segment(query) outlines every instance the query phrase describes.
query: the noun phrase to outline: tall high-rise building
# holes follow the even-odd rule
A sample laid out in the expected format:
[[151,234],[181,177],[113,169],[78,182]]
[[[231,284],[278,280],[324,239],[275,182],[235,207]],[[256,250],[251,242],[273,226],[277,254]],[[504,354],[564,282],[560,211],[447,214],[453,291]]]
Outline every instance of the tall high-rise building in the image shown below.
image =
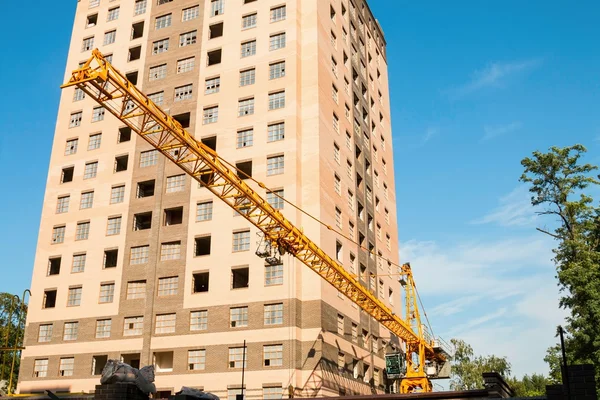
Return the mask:
[[[260,239],[256,229],[156,151],[78,89],[68,88],[62,92],[48,175],[32,283],[19,386],[20,393],[47,390],[92,391],[108,358],[121,360],[137,367],[154,364],[159,398],[184,386],[201,388],[231,400],[241,391],[242,364],[244,358],[246,398],[287,398],[293,389],[295,397],[382,392],[385,388],[383,353],[399,347],[397,339],[303,264],[286,254],[280,263],[269,264],[254,254]],[[389,306],[400,312],[400,285],[394,277],[398,255],[396,206],[385,39],[365,0],[79,0],[77,6],[64,81],[98,49],[137,86],[203,142],[240,169],[268,186],[270,191],[256,188],[262,195]],[[279,195],[362,245],[368,252],[280,200]]]

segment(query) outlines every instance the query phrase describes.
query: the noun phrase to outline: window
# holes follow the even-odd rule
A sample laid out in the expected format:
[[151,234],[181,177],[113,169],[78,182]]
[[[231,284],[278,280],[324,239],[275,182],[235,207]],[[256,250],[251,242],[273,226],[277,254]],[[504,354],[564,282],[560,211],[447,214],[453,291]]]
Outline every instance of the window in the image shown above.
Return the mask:
[[73,98],[73,102],[80,101],[84,99],[85,97],[85,93],[82,89],[78,88],[75,88]]
[[239,327],[248,327],[248,307],[246,306],[244,307],[236,307],[230,308],[230,325],[232,328]]
[[267,192],[267,202],[274,208],[280,210],[284,208],[284,190],[282,189],[278,189],[280,190],[276,190]]
[[164,212],[164,226],[170,226],[180,224],[182,224],[183,220],[183,207],[176,207],[174,208],[165,209]]
[[252,41],[243,42],[241,45],[241,56],[242,58],[254,55],[256,54],[256,40],[250,40]]
[[332,121],[334,131],[339,134],[339,119],[338,117],[334,112],[333,117],[333,123]]
[[345,331],[344,324],[344,316],[340,314],[338,314],[337,319],[337,332],[338,334],[343,336]]
[[205,236],[201,236],[194,239],[194,256],[199,257],[199,256],[210,255],[211,249],[211,238],[210,234]]
[[283,366],[283,345],[263,345],[264,362],[264,366]]
[[141,299],[145,298],[146,290],[146,280],[140,281],[134,281],[128,282],[127,291],[127,299]]
[[73,257],[72,269],[71,272],[74,273],[84,272],[85,268],[86,260],[86,253],[83,253],[79,254],[74,254]]
[[[237,132],[237,138],[236,142],[237,144],[237,148],[240,148],[252,146],[253,142],[253,130],[252,128],[240,131]],[[254,103],[253,105],[252,103],[252,111],[253,109]]]
[[131,33],[131,40],[134,40],[142,37],[143,36],[144,28],[144,21],[141,21],[136,23],[132,24]]
[[213,202],[211,201],[207,201],[203,202],[197,203],[196,212],[196,221],[199,222],[204,221],[208,221],[212,219]]
[[100,148],[102,135],[101,133],[97,133],[89,136],[88,147],[88,151],[96,149]]
[[203,113],[203,124],[217,123],[218,119],[218,106],[212,106],[214,107],[210,107],[204,108]]
[[282,302],[277,304],[265,305],[264,308],[264,325],[278,325],[283,324],[283,306]]
[[270,36],[269,49],[271,51],[286,47],[286,36],[285,32],[283,33],[275,34]]
[[208,310],[202,310],[200,311],[192,311],[190,315],[190,331],[206,330],[208,326]]
[[197,39],[197,32],[196,30],[185,33],[181,34],[180,33],[179,47],[183,47],[191,45],[196,43]]
[[282,387],[263,387],[263,397],[262,395],[263,400],[281,400],[283,397],[283,391]]
[[112,303],[114,299],[114,295],[115,285],[114,283],[108,283],[104,284],[100,284],[100,290],[99,303]]
[[92,122],[96,122],[100,121],[104,119],[105,111],[104,107],[100,107],[102,106],[98,107],[94,107],[93,109],[92,118]]
[[145,13],[147,6],[147,0],[136,0],[135,2],[134,11],[134,15],[139,15]]
[[43,342],[50,342],[52,337],[53,331],[53,324],[43,324],[39,326],[38,337],[38,342],[42,343]]
[[112,21],[118,19],[119,15],[120,8],[119,7],[115,7],[108,10],[107,19],[107,21]]
[[64,327],[63,340],[67,341],[68,340],[77,340],[78,334],[78,322],[65,322]]
[[220,77],[215,77],[206,79],[205,84],[205,93],[206,95],[214,93],[218,93],[220,90]]
[[108,45],[114,43],[116,39],[116,30],[112,30],[105,33],[104,38],[103,45]]
[[273,265],[265,265],[265,286],[279,285],[283,284],[283,264],[277,264]]
[[85,164],[84,175],[83,179],[88,179],[95,178],[97,174],[98,164],[97,160],[94,162],[90,162]]
[[181,101],[185,100],[192,99],[193,91],[193,84],[187,84],[187,85],[176,87],[174,93],[174,101]]
[[221,22],[220,23],[209,25],[209,39],[212,39],[217,38],[223,36],[224,24],[225,23]]
[[272,124],[268,125],[268,142],[278,141],[279,140],[283,140],[285,135],[285,125],[282,121],[281,123]]
[[162,16],[156,17],[155,24],[155,29],[157,30],[165,28],[171,26],[172,15],[171,14],[167,14]]
[[352,322],[351,331],[352,342],[357,343],[358,343],[358,326]]
[[238,117],[254,114],[254,98],[250,98],[250,99],[239,100],[238,103]]
[[96,323],[96,332],[95,337],[98,338],[110,338],[111,329],[112,325],[112,320],[110,319],[103,319],[101,320],[97,320]]
[[186,8],[182,10],[182,20],[183,22],[195,19],[199,17],[199,6],[197,5],[192,7]]
[[126,317],[124,320],[124,329],[123,336],[130,336],[141,335],[143,331],[143,316],[139,316],[137,317]]
[[267,157],[267,176],[270,176],[284,173],[284,155],[279,155],[277,156],[273,156]]
[[86,240],[89,238],[90,222],[88,221],[86,222],[81,222],[77,223],[76,232],[76,240]]
[[48,375],[48,359],[36,359],[34,362],[34,366],[33,377],[40,378],[49,376]]
[[[235,167],[237,171],[237,176],[241,179],[247,179],[251,177],[252,177],[252,160],[247,160],[249,161],[240,161],[236,162]],[[234,213],[234,217],[235,216],[239,214]]]
[[208,292],[209,288],[209,272],[202,272],[198,273],[194,273],[193,276],[193,293],[195,293]]
[[130,264],[133,265],[143,264],[148,262],[149,248],[149,245],[133,247],[131,247],[130,258]]
[[57,202],[56,212],[57,214],[64,213],[68,212],[69,209],[70,197],[69,195],[65,196],[58,197]]
[[224,13],[224,0],[211,0],[211,17],[214,16],[220,15]]
[[341,178],[336,174],[334,174],[334,188],[337,194],[340,195],[341,195]]
[[152,54],[155,55],[163,53],[167,51],[168,51],[169,45],[169,40],[170,39],[167,38],[153,42],[153,47]]
[[189,350],[188,353],[188,370],[205,370],[206,354],[206,350]]
[[232,268],[231,273],[231,289],[249,288],[249,269],[250,268],[246,267],[236,268]]
[[175,241],[173,242],[167,242],[161,244],[161,261],[171,260],[175,260],[180,259],[181,245],[181,241]]
[[166,184],[166,193],[170,193],[183,191],[185,188],[185,174],[181,174],[179,175],[178,175],[167,177]]
[[93,204],[94,196],[94,191],[89,191],[91,192],[85,192],[81,194],[80,207],[80,209],[87,209],[92,208]]
[[98,19],[98,14],[96,13],[94,14],[88,15],[86,19],[86,28],[90,28],[91,27],[96,26]]
[[180,60],[178,60],[177,65],[177,73],[183,73],[188,72],[193,70],[195,65],[195,57],[190,57]]
[[[242,368],[242,367],[246,368],[247,364],[247,347],[235,347],[233,348],[229,348],[229,355],[228,359],[229,363],[229,368]],[[237,390],[241,393],[241,388]],[[237,398],[234,395],[233,399]],[[232,389],[228,390],[229,391]]]
[[94,45],[94,36],[83,39],[81,51],[82,52],[88,51],[92,49]]
[[118,143],[121,143],[130,141],[131,137],[131,128],[127,127],[121,127],[120,129],[119,127],[118,139]]
[[146,167],[151,166],[156,164],[158,160],[158,151],[156,150],[150,150],[148,151],[144,151],[140,153],[140,159],[139,166],[142,167]]
[[[70,115],[70,119],[69,128],[77,127],[81,125],[82,117],[82,112],[75,112]],[[76,147],[75,150],[76,152]]]
[[248,229],[247,231],[237,232],[233,232],[233,247],[232,252],[242,251],[246,251],[250,250],[250,232]]
[[166,77],[167,73],[167,64],[162,64],[157,66],[151,67],[149,69],[149,81],[152,81],[162,79]]
[[340,229],[342,229],[342,211],[337,207],[335,207],[335,218],[336,226]]
[[71,140],[67,140],[65,150],[65,156],[68,155],[74,154],[77,152],[78,144],[78,139],[69,139]]
[[221,63],[222,50],[221,49],[217,49],[215,50],[209,51],[207,54],[207,65],[209,66],[219,64]]
[[57,290],[55,289],[44,290],[43,307],[44,309],[53,308],[55,307],[56,301]]
[[269,96],[269,110],[273,110],[278,109],[285,107],[285,91],[278,91],[280,92],[270,93]]
[[155,334],[174,333],[176,324],[176,314],[174,313],[168,314],[156,315]]
[[141,45],[139,46],[133,47],[128,50],[128,61],[132,61],[137,60],[141,58]]
[[120,203],[124,201],[125,193],[125,185],[120,185],[111,188],[111,193],[110,204],[115,204]]
[[73,288],[69,288],[67,306],[77,306],[81,305],[82,287],[77,287]]
[[285,76],[285,61],[280,61],[282,62],[278,62],[270,64],[269,74],[269,78],[270,80],[280,78]]
[[242,17],[242,28],[245,29],[256,27],[257,21],[257,13],[251,13],[253,14],[246,15]]
[[52,243],[54,244],[59,243],[63,243],[64,241],[65,231],[66,227],[64,226],[59,226],[57,227],[53,227],[52,238]]
[[255,83],[255,76],[256,76],[255,72],[255,68],[250,68],[252,69],[245,70],[240,72],[240,77],[239,84],[240,86],[244,86],[251,85]]
[[277,7],[271,8],[270,13],[270,18],[271,22],[275,22],[286,19],[286,7],[287,6],[283,5]]

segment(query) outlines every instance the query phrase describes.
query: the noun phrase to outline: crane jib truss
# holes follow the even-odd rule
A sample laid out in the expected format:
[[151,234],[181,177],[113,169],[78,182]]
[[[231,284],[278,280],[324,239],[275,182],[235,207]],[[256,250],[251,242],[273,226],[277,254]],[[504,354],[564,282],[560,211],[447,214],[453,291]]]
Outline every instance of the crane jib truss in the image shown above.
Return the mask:
[[[433,343],[414,332],[410,325],[397,316],[354,277],[328,255],[238,176],[237,172],[221,159],[215,151],[193,138],[178,121],[166,113],[130,82],[95,49],[90,59],[78,69],[72,72],[71,78],[62,88],[76,86],[143,138],[156,149],[232,208],[237,211],[260,230],[271,244],[293,255],[407,344],[407,348],[418,349],[421,361],[430,360],[445,361],[444,356],[435,350]],[[431,386],[423,370],[424,366],[422,361],[418,371],[412,374],[416,380],[423,379],[422,390],[431,391]]]

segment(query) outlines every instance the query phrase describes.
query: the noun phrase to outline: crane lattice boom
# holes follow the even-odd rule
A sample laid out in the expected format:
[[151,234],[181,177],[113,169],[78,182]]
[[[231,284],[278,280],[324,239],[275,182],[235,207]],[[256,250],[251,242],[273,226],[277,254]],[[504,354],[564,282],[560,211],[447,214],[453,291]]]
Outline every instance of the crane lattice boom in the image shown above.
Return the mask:
[[[433,360],[440,357],[433,348],[433,344],[414,332],[409,324],[397,316],[354,277],[328,255],[238,176],[237,172],[221,159],[215,151],[198,141],[182,127],[180,123],[166,113],[130,82],[102,56],[97,48],[90,59],[80,68],[73,72],[69,82],[61,87],[77,86],[93,99],[139,135],[165,156],[232,208],[237,211],[261,231],[271,244],[293,255],[389,330],[407,343],[407,348],[419,348],[421,359]],[[428,381],[421,364],[421,378]],[[429,383],[423,390],[431,390]]]

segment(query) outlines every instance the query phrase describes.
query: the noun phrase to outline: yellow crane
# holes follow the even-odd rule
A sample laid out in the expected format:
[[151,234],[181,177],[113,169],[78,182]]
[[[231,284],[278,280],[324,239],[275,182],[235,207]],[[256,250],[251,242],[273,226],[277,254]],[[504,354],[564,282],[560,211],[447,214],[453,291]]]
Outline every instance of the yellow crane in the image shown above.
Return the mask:
[[72,76],[62,88],[76,86],[98,103],[216,196],[242,215],[262,232],[266,243],[281,254],[290,253],[319,275],[406,344],[405,371],[402,375],[401,392],[432,391],[431,379],[442,377],[447,369],[449,357],[445,350],[425,334],[420,318],[414,281],[408,264],[401,266],[400,279],[406,290],[406,315],[404,320],[399,317],[349,273],[264,199],[243,180],[233,166],[218,156],[215,151],[198,141],[173,118],[154,103],[103,57],[99,50],[95,49],[90,59],[78,69],[72,72]]

